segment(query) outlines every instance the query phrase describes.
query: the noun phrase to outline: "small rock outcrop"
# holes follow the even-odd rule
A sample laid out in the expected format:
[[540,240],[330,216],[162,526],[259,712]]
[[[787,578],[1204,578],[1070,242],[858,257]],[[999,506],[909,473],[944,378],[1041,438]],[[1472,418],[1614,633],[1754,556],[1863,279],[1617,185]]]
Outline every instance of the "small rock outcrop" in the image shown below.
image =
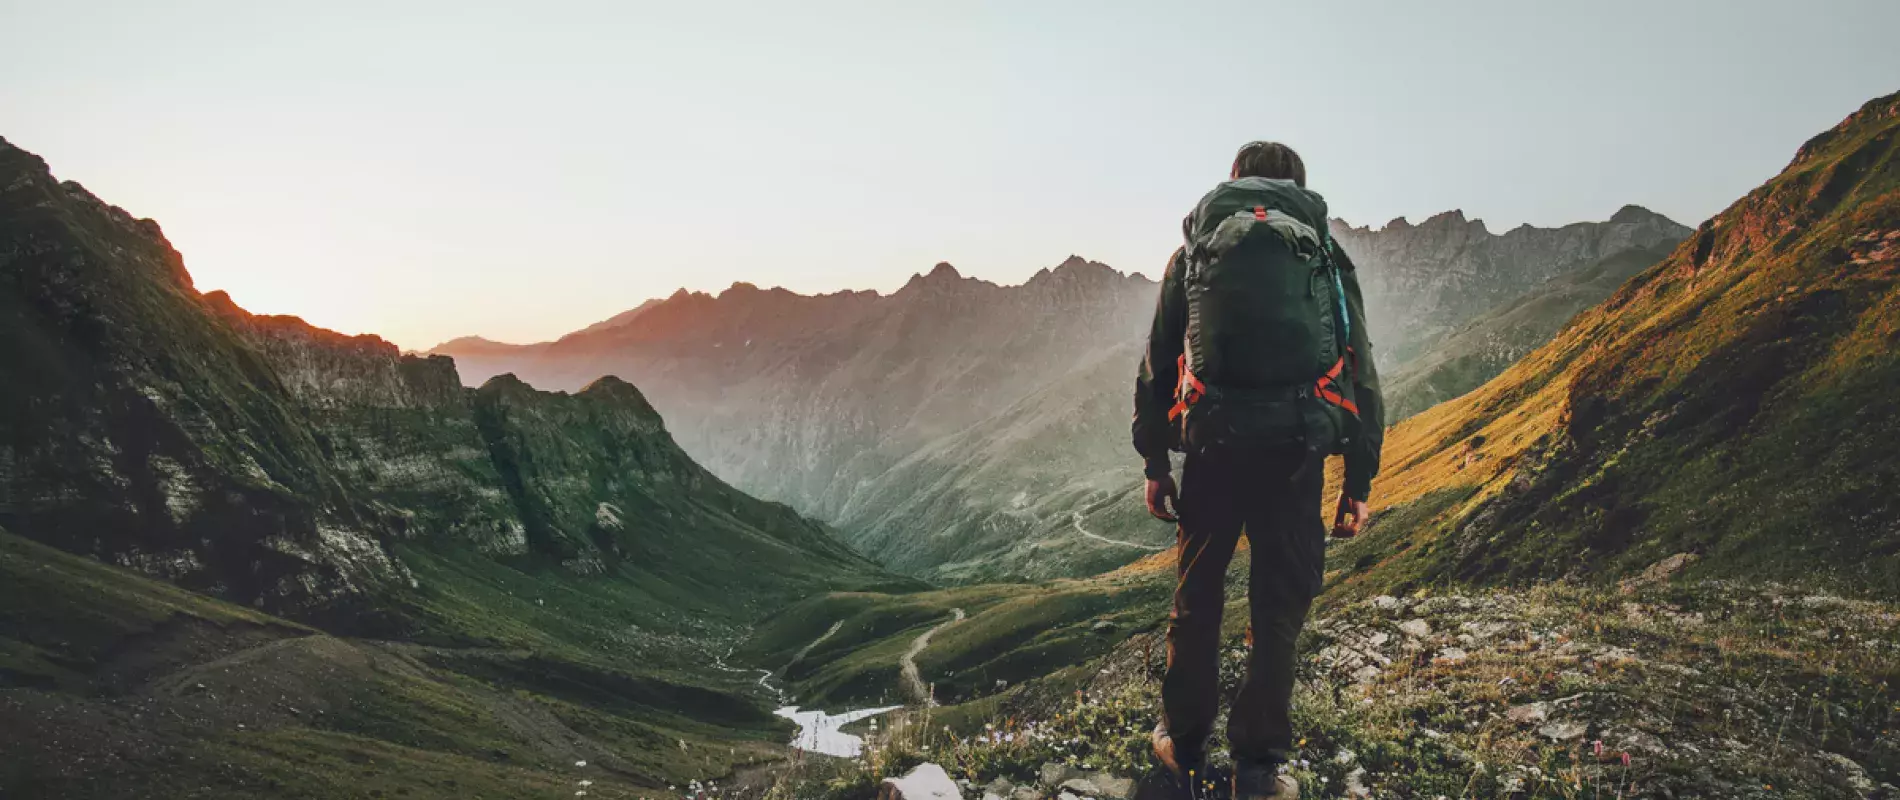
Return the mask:
[[941,766],[933,763],[923,763],[901,777],[885,779],[879,788],[876,800],[962,800],[962,796],[956,783]]

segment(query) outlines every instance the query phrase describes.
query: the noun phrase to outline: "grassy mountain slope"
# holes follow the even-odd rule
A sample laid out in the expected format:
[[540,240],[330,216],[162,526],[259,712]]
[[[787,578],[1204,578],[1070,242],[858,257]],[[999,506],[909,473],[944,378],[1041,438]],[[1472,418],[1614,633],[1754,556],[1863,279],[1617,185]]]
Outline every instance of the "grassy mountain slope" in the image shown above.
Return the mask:
[[1577,314],[1605,300],[1633,276],[1654,265],[1674,249],[1676,241],[1622,251],[1585,268],[1558,275],[1525,294],[1494,307],[1425,346],[1417,356],[1399,363],[1397,368],[1383,375],[1388,423],[1395,423],[1437,404],[1469,392],[1499,374],[1549,340]]
[[[20,541],[8,563],[36,575],[84,572],[73,586],[43,586],[9,599],[0,693],[35,710],[26,731],[56,741],[82,741],[106,709],[70,704],[102,692],[98,670],[172,649],[172,616],[194,643],[203,618],[222,626],[231,607],[274,616],[223,652],[186,652],[173,671],[298,633],[258,666],[229,671],[315,685],[337,706],[399,703],[382,729],[343,731],[478,760],[496,739],[487,726],[556,716],[615,757],[625,780],[649,787],[685,777],[714,777],[786,733],[756,675],[718,667],[720,657],[755,619],[795,599],[831,590],[902,590],[916,585],[889,575],[786,506],[749,497],[716,478],[679,450],[658,414],[634,386],[606,377],[575,394],[539,392],[508,377],[468,390],[448,358],[407,356],[375,336],[343,336],[290,318],[249,315],[220,293],[200,295],[157,228],[52,177],[41,160],[0,141],[0,504],[0,524],[13,534],[233,603],[221,611],[92,562],[55,558]],[[410,707],[445,691],[456,708],[523,691],[532,696],[469,723],[471,738],[457,738],[457,717]],[[202,714],[260,714],[258,697],[238,694],[194,701]],[[231,774],[249,781],[276,768],[231,756]],[[673,757],[681,741],[736,743],[689,758]],[[108,687],[113,692],[155,692],[156,673]],[[160,619],[120,608],[147,603],[175,610]],[[97,647],[61,636],[101,625]],[[352,747],[326,739],[311,745],[334,755]],[[63,787],[116,796],[85,781]]]
[[785,731],[763,708],[732,693],[513,649],[448,648],[341,637],[190,592],[0,531],[0,754],[0,792],[25,797],[435,797],[571,795],[580,780],[593,781],[593,797],[665,796],[664,782],[725,774],[737,763],[774,758]]
[[1900,591],[1900,529],[1894,526],[1900,430],[1900,338],[1900,159],[1895,158],[1900,96],[1878,99],[1804,146],[1786,170],[1706,223],[1664,261],[1632,280],[1604,304],[1578,317],[1555,340],[1480,389],[1402,423],[1387,438],[1386,465],[1375,495],[1387,510],[1370,535],[1349,546],[1340,579],[1355,593],[1412,589],[1440,582],[1622,575],[1676,552],[1699,553],[1701,573],[1832,582],[1885,594]]

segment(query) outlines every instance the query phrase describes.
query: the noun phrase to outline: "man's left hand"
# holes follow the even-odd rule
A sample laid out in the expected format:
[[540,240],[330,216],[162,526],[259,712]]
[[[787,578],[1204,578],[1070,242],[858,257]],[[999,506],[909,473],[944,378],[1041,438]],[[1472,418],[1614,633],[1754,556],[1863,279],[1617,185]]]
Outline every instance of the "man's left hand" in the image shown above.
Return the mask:
[[1342,493],[1340,499],[1331,535],[1336,538],[1351,538],[1356,536],[1362,528],[1369,516],[1368,503],[1363,500],[1355,500]]

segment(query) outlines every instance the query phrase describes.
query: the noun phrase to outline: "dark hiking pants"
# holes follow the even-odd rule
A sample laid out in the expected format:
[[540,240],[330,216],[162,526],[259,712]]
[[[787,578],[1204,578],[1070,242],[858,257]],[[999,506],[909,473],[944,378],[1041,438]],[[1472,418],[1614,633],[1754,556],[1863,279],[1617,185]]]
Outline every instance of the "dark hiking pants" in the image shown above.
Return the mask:
[[1202,756],[1218,712],[1220,647],[1225,577],[1243,530],[1252,549],[1249,592],[1251,650],[1244,679],[1229,715],[1228,736],[1236,762],[1285,762],[1293,747],[1289,705],[1294,684],[1295,642],[1322,582],[1325,535],[1320,508],[1324,471],[1318,458],[1296,450],[1243,455],[1191,455],[1184,466],[1179,496],[1178,580],[1168,634],[1168,665],[1163,684],[1163,723],[1179,749]]

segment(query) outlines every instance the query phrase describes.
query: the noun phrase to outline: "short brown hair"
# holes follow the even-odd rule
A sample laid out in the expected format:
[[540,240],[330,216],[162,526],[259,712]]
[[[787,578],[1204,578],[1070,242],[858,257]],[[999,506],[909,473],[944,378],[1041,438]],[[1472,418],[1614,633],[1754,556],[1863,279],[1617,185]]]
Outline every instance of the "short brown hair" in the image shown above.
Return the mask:
[[1260,177],[1291,180],[1301,187],[1306,187],[1306,174],[1302,159],[1292,148],[1276,142],[1264,141],[1253,141],[1240,148],[1234,160],[1231,172],[1231,178]]

